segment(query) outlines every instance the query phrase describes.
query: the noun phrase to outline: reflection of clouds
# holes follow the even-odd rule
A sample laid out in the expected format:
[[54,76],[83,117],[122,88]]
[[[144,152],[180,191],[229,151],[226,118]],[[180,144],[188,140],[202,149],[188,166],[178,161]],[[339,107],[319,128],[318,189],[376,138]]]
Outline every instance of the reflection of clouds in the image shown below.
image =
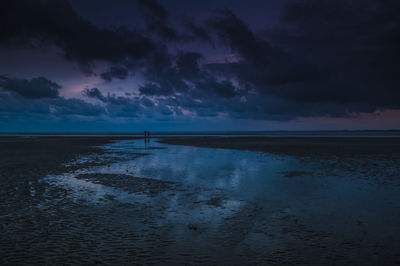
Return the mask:
[[[42,180],[53,186],[62,188],[67,190],[66,197],[72,200],[73,202],[82,204],[82,200],[87,204],[99,204],[112,203],[108,200],[121,203],[127,203],[146,211],[147,215],[151,214],[154,220],[157,225],[182,224],[207,224],[207,230],[211,229],[216,230],[220,224],[224,222],[225,218],[232,215],[239,210],[244,204],[238,201],[225,199],[224,195],[214,190],[199,190],[195,188],[187,188],[180,190],[171,189],[156,195],[151,196],[141,193],[130,193],[121,188],[115,188],[81,179],[76,178],[76,174],[67,173],[59,175],[50,175]],[[210,205],[206,202],[212,198],[216,198],[221,200],[220,206]],[[40,204],[44,209],[47,206],[51,206],[52,202],[44,202]],[[50,190],[45,193],[51,195]],[[147,208],[151,205],[151,209]]]
[[[187,146],[177,146],[158,143],[153,142],[145,146],[142,140],[123,140],[102,146],[105,151],[97,160],[101,162],[104,158],[111,162],[105,165],[96,166],[80,169],[78,173],[127,174],[137,177],[150,178],[160,180],[180,182],[186,185],[200,186],[214,188],[222,188],[248,198],[252,198],[266,194],[278,196],[288,189],[286,181],[282,181],[280,172],[284,171],[305,169],[306,165],[300,165],[296,159],[264,153],[239,150],[200,148]],[[129,155],[133,155],[138,152],[148,153],[149,155],[133,159],[129,159]],[[89,162],[95,158],[88,156],[80,159],[74,163],[82,163]],[[158,146],[164,149],[151,149]]]
[[[158,225],[179,224],[207,224],[208,229],[217,230],[218,226],[224,222],[227,217],[233,215],[243,207],[244,203],[232,199],[228,199],[221,190],[208,189],[191,185],[206,185],[212,187],[228,187],[238,183],[242,171],[234,163],[228,162],[227,151],[219,150],[223,155],[217,153],[212,157],[209,149],[200,149],[200,154],[194,154],[199,151],[186,147],[173,147],[169,149],[150,150],[151,155],[131,160],[126,154],[132,153],[133,147],[140,152],[140,141],[119,141],[102,147],[106,152],[102,154],[80,156],[65,166],[82,166],[73,173],[47,176],[44,180],[53,186],[68,190],[66,196],[76,202],[83,200],[90,204],[97,204],[112,203],[108,200],[140,206],[155,217],[155,221]],[[130,176],[118,177],[119,174],[127,174],[137,177],[144,177],[162,180],[172,180],[182,183],[175,189],[170,188],[155,195],[128,192],[129,188],[119,187],[115,188],[99,183],[77,178],[81,174],[115,174],[115,178],[128,178]],[[91,162],[103,162],[114,158],[117,162],[98,166],[90,166]],[[208,204],[210,199],[215,199],[218,204]],[[216,156],[224,160],[215,161]],[[211,165],[211,161],[224,164],[215,163]],[[131,182],[136,182],[133,176]],[[123,159],[122,163],[117,161]],[[151,205],[151,209],[146,208]]]
[[[286,170],[290,167],[299,168],[297,161],[292,162],[288,159],[283,160],[274,155],[266,155],[262,153],[238,150],[218,149],[202,148],[186,146],[177,146],[155,143],[156,146],[167,148],[167,149],[148,150],[151,155],[126,161],[113,163],[110,167],[94,168],[92,172],[111,173],[129,173],[135,176],[151,178],[162,180],[177,181],[184,183],[209,187],[216,187],[237,190],[245,188],[251,191],[259,190],[261,185],[261,187],[268,186],[268,180],[277,176],[279,172]],[[140,148],[143,144],[141,141],[120,141],[104,147],[109,151],[127,152],[131,151],[132,147]]]
[[92,202],[97,203],[104,199],[108,196],[112,196],[114,199],[119,201],[123,203],[135,203],[139,202],[143,203],[149,201],[149,197],[144,194],[137,194],[129,193],[121,189],[116,189],[105,185],[99,184],[76,178],[76,174],[63,174],[61,175],[51,175],[45,178],[44,180],[54,185],[62,187],[68,189],[70,193],[69,196],[75,201],[82,199]]
[[[284,227],[308,225],[314,230],[337,232],[341,235],[349,235],[349,232],[359,232],[360,226],[354,221],[362,221],[365,229],[370,235],[377,236],[392,235],[398,228],[398,221],[395,210],[399,206],[400,196],[397,187],[384,188],[373,186],[366,180],[362,180],[346,175],[345,169],[338,167],[321,169],[321,160],[302,164],[294,158],[246,151],[225,150],[155,144],[169,149],[147,150],[150,155],[131,160],[127,154],[146,151],[140,150],[141,140],[135,141],[122,141],[104,146],[106,153],[79,157],[69,165],[81,168],[73,173],[49,176],[45,179],[50,185],[43,194],[43,199],[37,207],[51,212],[55,204],[64,204],[61,199],[53,196],[55,190],[62,196],[72,200],[80,206],[99,206],[102,210],[110,207],[112,215],[119,213],[114,219],[126,219],[129,227],[137,231],[141,239],[153,239],[152,245],[160,239],[173,243],[173,252],[185,250],[186,246],[198,248],[196,239],[207,245],[245,241],[240,234],[252,240],[250,248],[259,245],[265,249],[265,237],[259,244],[253,237],[257,231],[280,236]],[[136,181],[133,176],[164,180],[179,181],[175,184],[159,189],[158,193],[152,193],[144,186],[143,193],[129,193],[130,178],[133,185]],[[76,174],[92,174],[110,173],[109,178],[125,178],[123,182],[111,182],[113,187],[103,185],[108,183],[95,175],[87,180],[77,179]],[[299,171],[306,168],[316,174],[307,176],[288,178],[282,177],[281,171]],[[111,158],[115,161],[105,166],[90,166],[92,161],[107,161]],[[311,231],[307,233],[296,231],[302,239],[312,239]],[[281,243],[278,236],[270,246]],[[335,170],[339,177],[328,176]],[[388,217],[381,221],[375,217]],[[319,175],[318,168],[325,174]],[[389,169],[398,169],[388,165]],[[286,232],[284,238],[291,234]],[[364,239],[364,233],[359,239]],[[352,162],[351,166],[358,167]],[[127,220],[127,213],[131,214]]]
[[[112,195],[113,199],[125,203],[132,203],[158,207],[152,210],[159,219],[158,223],[197,223],[201,221],[206,221],[218,224],[226,217],[241,208],[240,202],[236,202],[231,198],[223,197],[219,206],[213,206],[206,204],[208,199],[222,197],[212,188],[221,188],[227,193],[251,200],[261,197],[280,200],[313,199],[322,192],[315,187],[321,182],[313,178],[306,178],[289,180],[281,177],[280,171],[298,170],[308,166],[299,164],[296,159],[264,153],[238,150],[199,148],[197,147],[168,145],[153,142],[145,146],[142,140],[122,140],[103,146],[105,153],[80,157],[69,165],[90,165],[90,161],[109,161],[106,165],[91,166],[77,170],[74,174],[125,174],[138,177],[177,182],[184,185],[185,189],[169,190],[157,195],[147,196],[143,194],[127,193],[123,187],[116,189],[82,180],[67,175],[58,177],[58,184],[71,188],[73,198],[86,197],[88,201],[94,202],[105,199],[108,195]],[[149,155],[133,159],[128,156],[138,153],[149,153]],[[151,149],[154,147],[161,147],[167,149]],[[212,189],[208,190],[200,187]]]

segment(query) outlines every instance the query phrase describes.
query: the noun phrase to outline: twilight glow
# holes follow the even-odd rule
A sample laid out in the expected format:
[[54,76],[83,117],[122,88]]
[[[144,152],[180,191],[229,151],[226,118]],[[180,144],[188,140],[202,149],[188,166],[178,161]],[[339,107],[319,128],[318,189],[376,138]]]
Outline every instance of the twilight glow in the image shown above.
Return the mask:
[[348,1],[286,0],[216,1],[96,0],[46,0],[42,1],[17,0],[0,2],[0,131],[133,131],[148,128],[161,131],[194,130],[302,130],[325,129],[400,129],[400,77],[398,70],[400,39],[399,1],[365,0]]

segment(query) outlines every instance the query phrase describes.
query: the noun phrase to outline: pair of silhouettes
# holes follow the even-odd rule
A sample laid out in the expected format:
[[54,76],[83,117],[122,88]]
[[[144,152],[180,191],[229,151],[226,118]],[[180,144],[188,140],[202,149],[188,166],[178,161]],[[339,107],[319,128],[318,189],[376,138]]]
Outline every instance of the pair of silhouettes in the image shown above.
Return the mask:
[[150,138],[150,131],[145,130],[144,132],[144,136],[145,142],[149,142]]

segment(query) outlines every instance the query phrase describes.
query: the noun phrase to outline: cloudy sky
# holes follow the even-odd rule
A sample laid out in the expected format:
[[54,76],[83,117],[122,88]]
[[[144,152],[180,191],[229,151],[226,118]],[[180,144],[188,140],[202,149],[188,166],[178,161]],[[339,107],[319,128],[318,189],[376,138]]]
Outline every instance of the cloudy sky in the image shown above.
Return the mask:
[[400,67],[400,0],[210,0],[194,1],[162,0],[6,0],[0,2],[0,131],[141,131],[145,128],[157,131],[285,130],[339,129],[400,129]]

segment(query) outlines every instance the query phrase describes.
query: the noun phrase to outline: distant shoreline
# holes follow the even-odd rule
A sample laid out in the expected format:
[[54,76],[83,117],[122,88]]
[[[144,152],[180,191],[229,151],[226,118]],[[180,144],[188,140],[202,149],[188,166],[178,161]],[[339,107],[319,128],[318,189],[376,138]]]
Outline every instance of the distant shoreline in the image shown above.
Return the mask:
[[[168,132],[150,131],[150,136],[154,138],[160,137],[171,136],[226,136],[259,137],[400,137],[400,130],[314,130],[310,130],[308,131],[204,131],[192,132],[186,131]],[[141,132],[0,132],[0,136],[23,136],[27,137],[32,136],[78,136],[94,136],[92,137],[101,136],[124,137],[142,137],[145,131]]]

